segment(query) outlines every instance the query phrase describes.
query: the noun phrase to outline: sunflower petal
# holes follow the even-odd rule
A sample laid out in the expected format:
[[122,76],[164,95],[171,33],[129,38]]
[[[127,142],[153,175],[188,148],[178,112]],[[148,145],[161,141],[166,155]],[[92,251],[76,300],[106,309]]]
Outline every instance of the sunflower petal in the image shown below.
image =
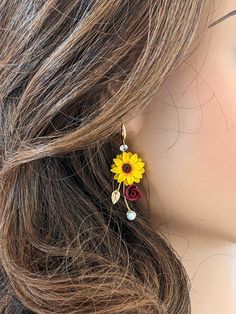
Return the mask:
[[121,167],[116,167],[114,168],[113,169],[112,167],[111,172],[117,173],[121,173],[122,171]]
[[138,178],[134,177],[133,180],[134,178],[134,182],[139,183],[140,182],[140,178]]
[[116,181],[119,177],[119,173],[116,173],[114,177],[114,178]]
[[130,163],[132,167],[132,170],[138,170],[138,168],[135,163],[133,164]]
[[126,175],[124,173],[120,173],[119,175],[118,182],[120,183],[126,179]]
[[127,187],[129,184],[127,180],[127,176],[124,181],[124,183]]
[[123,159],[123,158],[122,154],[118,154],[116,157],[116,159],[124,160]]
[[124,163],[128,163],[129,161],[129,154],[127,152],[123,152],[123,161]]
[[141,168],[145,166],[145,163],[143,162],[137,162],[136,165]]
[[142,175],[140,171],[138,170],[136,171],[132,171],[132,175],[137,178],[142,178]]
[[132,163],[136,163],[138,158],[137,153],[134,153],[130,158],[130,162]]
[[118,166],[122,166],[123,163],[121,159],[113,158],[113,160],[117,167]]
[[145,169],[144,168],[141,168],[138,170],[140,173],[144,173],[145,171]]
[[127,177],[127,180],[128,184],[131,184],[129,185],[133,184],[133,176],[131,175]]

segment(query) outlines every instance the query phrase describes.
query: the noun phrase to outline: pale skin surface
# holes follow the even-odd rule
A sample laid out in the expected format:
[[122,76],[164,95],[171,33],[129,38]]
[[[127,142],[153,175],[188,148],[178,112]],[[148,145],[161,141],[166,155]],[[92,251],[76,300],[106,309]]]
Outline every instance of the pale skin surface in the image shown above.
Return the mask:
[[[236,156],[236,15],[223,21],[209,29],[206,36],[197,49],[172,75],[165,85],[160,95],[154,97],[142,113],[135,117],[127,126],[127,140],[130,152],[137,152],[146,163],[146,172],[142,181],[147,195],[149,183],[149,203],[152,220],[169,240],[179,256],[191,280],[191,298],[193,314],[236,314]],[[210,16],[211,23],[236,9],[236,0],[217,0],[214,11]],[[141,199],[140,204],[147,207],[145,200]]]

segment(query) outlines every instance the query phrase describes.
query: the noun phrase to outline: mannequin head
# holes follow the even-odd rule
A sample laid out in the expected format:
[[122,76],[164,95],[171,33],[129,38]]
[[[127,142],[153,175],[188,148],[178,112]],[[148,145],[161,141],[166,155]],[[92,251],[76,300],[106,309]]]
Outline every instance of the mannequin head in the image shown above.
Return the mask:
[[[234,54],[230,51],[235,39],[222,36],[224,28],[235,23],[234,19],[214,27],[204,36],[209,22],[228,11],[228,6],[218,12],[219,4],[212,10],[212,2],[203,0],[131,1],[28,0],[17,3],[13,1],[0,1],[1,22],[0,27],[1,74],[0,131],[1,168],[0,173],[0,283],[0,312],[13,313],[94,313],[101,314],[140,313],[189,313],[190,309],[188,278],[181,262],[172,248],[156,227],[144,204],[131,204],[139,216],[132,222],[127,220],[125,203],[112,206],[111,197],[113,183],[110,167],[119,147],[121,123],[126,125],[130,149],[137,151],[146,163],[146,175],[151,186],[159,193],[165,208],[178,218],[181,225],[198,226],[196,220],[207,220],[204,227],[211,230],[211,222],[218,232],[226,232],[226,226],[220,228],[219,219],[228,219],[221,214],[226,197],[228,215],[233,212],[234,198],[233,132],[223,133],[225,126],[220,104],[224,103],[224,110],[232,125],[234,114],[233,66]],[[150,199],[153,214],[160,223],[162,219],[152,192]],[[198,130],[201,114],[204,110],[201,130],[196,134],[184,134]],[[180,116],[180,121],[176,121],[176,111]],[[216,198],[208,198],[213,191]],[[218,79],[219,74],[228,84]],[[176,110],[174,106],[186,108]]]
[[[236,25],[236,15],[220,21],[208,29],[203,39],[198,40],[202,33],[202,22],[195,36],[194,43],[198,42],[198,46],[190,46],[185,57],[164,83],[160,93],[153,97],[148,106],[129,123],[132,133],[130,140],[134,150],[139,151],[147,163],[145,189],[150,188],[150,207],[155,221],[159,224],[171,223],[174,229],[189,228],[197,232],[202,230],[220,235],[226,238],[236,240],[235,222],[236,218],[236,195],[235,191],[236,183],[236,150],[234,143],[236,135],[235,131],[236,119],[236,94],[235,83],[236,77],[235,62],[236,58],[234,29]],[[211,22],[217,21],[231,11],[235,10],[235,1],[216,1],[210,16]]]

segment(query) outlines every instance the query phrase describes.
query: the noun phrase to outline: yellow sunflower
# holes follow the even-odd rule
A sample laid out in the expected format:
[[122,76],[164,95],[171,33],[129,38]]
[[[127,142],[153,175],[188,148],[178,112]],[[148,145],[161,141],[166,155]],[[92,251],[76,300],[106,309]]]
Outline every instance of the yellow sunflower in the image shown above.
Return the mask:
[[125,186],[130,185],[134,183],[134,182],[139,183],[143,173],[145,172],[144,167],[145,163],[143,162],[141,158],[138,157],[137,153],[132,154],[131,152],[125,152],[125,151],[121,154],[116,156],[116,158],[113,158],[114,164],[112,164],[111,172],[115,173],[114,179],[116,179],[119,183],[124,182]]

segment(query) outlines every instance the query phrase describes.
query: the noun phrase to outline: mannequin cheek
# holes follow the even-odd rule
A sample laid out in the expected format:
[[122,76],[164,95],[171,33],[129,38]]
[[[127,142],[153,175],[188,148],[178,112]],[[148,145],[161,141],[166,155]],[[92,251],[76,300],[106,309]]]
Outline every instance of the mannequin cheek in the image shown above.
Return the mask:
[[[235,93],[232,87],[224,85],[222,89],[221,84],[214,80],[210,82],[212,88],[203,84],[199,88],[200,97],[208,99],[214,89],[217,94],[200,109],[199,102],[195,109],[187,109],[187,106],[193,106],[197,104],[196,91],[192,89],[185,93],[179,101],[186,109],[178,109],[179,119],[179,130],[176,115],[176,108],[167,106],[158,112],[144,115],[144,128],[136,140],[135,145],[142,155],[146,162],[146,176],[152,190],[150,202],[152,214],[158,224],[168,221],[175,225],[196,230],[207,230],[214,233],[223,234],[229,238],[236,239],[236,147],[236,128],[232,128],[232,122],[236,117]],[[231,128],[226,132],[226,121]]]
[[[205,230],[219,234],[223,234],[236,240],[236,233],[235,229],[236,221],[236,149],[230,150],[227,144],[221,136],[212,140],[211,136],[204,136],[193,139],[186,139],[183,143],[183,151],[179,145],[179,152],[170,157],[146,160],[148,165],[146,174],[148,182],[152,186],[151,210],[157,223],[165,223],[168,221],[182,228],[192,228],[196,230]],[[151,166],[155,164],[154,170]]]

